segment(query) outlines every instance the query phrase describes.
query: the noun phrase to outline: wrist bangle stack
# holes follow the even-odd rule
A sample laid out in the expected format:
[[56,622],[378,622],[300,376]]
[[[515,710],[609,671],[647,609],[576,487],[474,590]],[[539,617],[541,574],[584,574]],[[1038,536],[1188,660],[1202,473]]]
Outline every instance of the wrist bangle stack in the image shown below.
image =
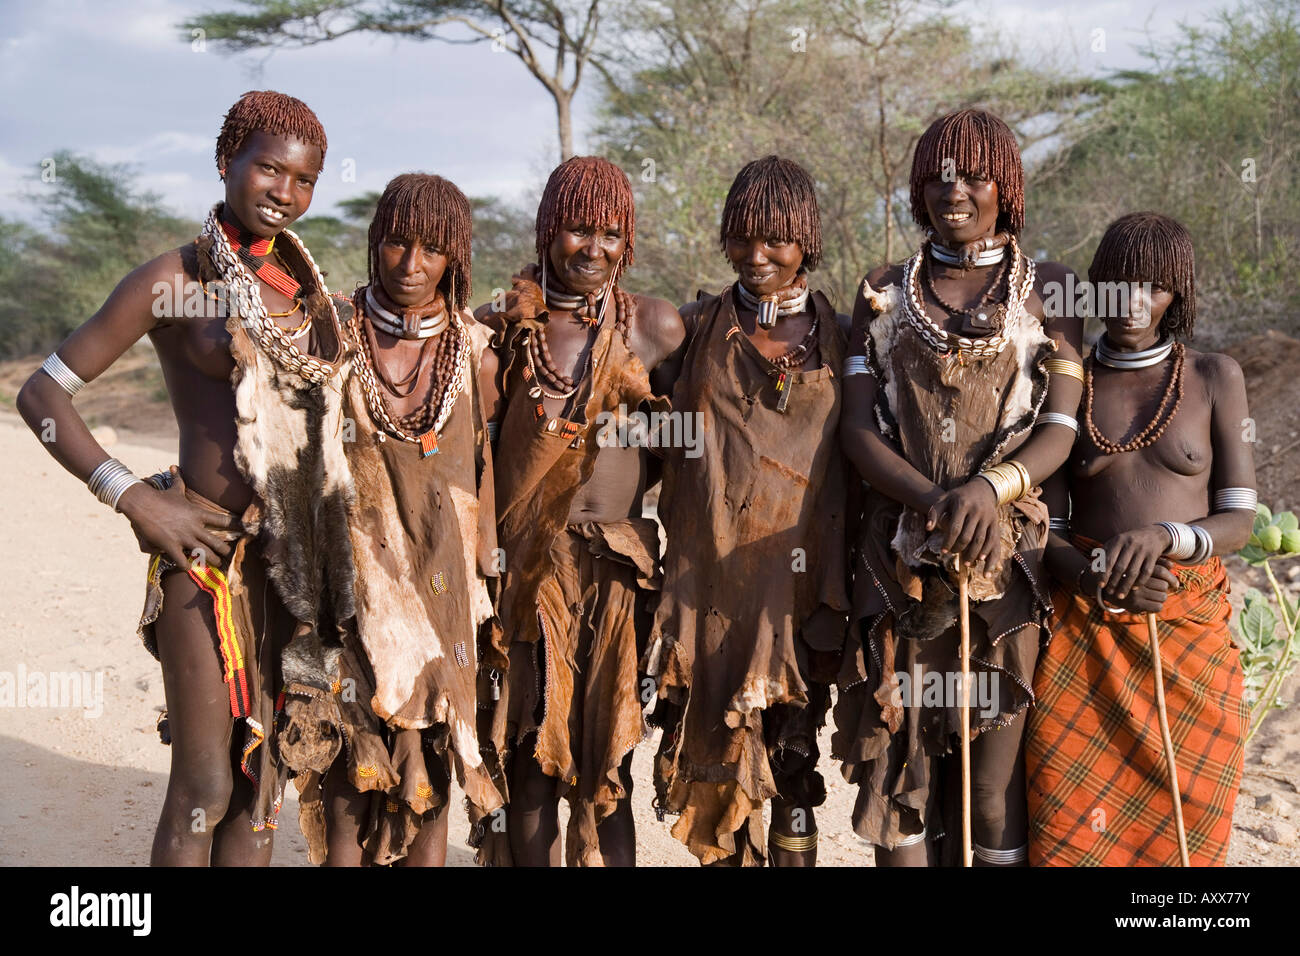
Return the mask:
[[846,358],[843,365],[842,377],[847,378],[855,375],[864,374],[868,375],[872,374],[867,362],[866,357],[861,355],[854,355]]
[[58,384],[70,397],[75,396],[87,383],[73,372],[62,360],[57,353],[51,353],[39,368]]
[[1171,540],[1170,546],[1164,551],[1165,555],[1176,560],[1182,560],[1191,556],[1196,550],[1197,540],[1191,526],[1183,523],[1173,522],[1158,522],[1159,526],[1163,528],[1170,536]]
[[1214,512],[1233,510],[1246,510],[1254,513],[1257,509],[1258,494],[1255,489],[1241,487],[1222,488],[1214,493]]
[[495,420],[491,420],[486,423],[486,430],[489,443],[495,447],[498,438],[500,423]]
[[978,476],[986,480],[993,488],[999,505],[1020,499],[1026,495],[1032,486],[1029,474],[1025,466],[1012,458],[980,472]]
[[1207,530],[1198,525],[1193,525],[1191,528],[1196,538],[1197,545],[1195,551],[1186,559],[1186,563],[1193,565],[1202,563],[1209,559],[1213,550],[1213,542],[1212,537]]
[[1170,535],[1171,543],[1164,555],[1186,564],[1200,564],[1209,558],[1213,549],[1213,541],[1208,531],[1198,525],[1189,525],[1177,522],[1159,522],[1158,524]]
[[1044,361],[1044,369],[1048,372],[1049,376],[1059,374],[1074,378],[1081,382],[1085,381],[1083,365],[1076,361],[1057,358],[1050,358]]
[[1077,434],[1079,429],[1077,419],[1071,416],[1062,413],[1054,412],[1043,412],[1038,414],[1035,423],[1037,425],[1056,424],[1065,426],[1071,429]]
[[1070,521],[1066,518],[1049,518],[1049,531],[1053,531],[1068,535],[1070,528]]
[[145,483],[136,476],[123,464],[115,458],[109,458],[96,467],[87,480],[87,487],[96,496],[98,500],[116,510],[119,501],[124,492],[136,483]]

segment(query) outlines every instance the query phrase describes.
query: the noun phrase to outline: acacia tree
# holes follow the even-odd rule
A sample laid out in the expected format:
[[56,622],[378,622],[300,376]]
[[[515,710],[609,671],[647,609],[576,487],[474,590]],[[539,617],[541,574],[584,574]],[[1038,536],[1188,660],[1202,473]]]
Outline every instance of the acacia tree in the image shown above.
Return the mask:
[[[188,39],[195,32],[231,51],[315,46],[353,34],[364,33],[455,43],[491,43],[497,48],[515,56],[547,91],[555,105],[561,161],[573,155],[572,104],[587,65],[591,62],[601,17],[600,0],[340,0],[238,0],[245,11],[231,10],[202,14],[180,24]],[[465,40],[455,35],[457,26],[471,34]]]
[[624,53],[610,53],[602,71],[609,79],[595,137],[605,152],[618,157],[633,178],[642,219],[656,223],[638,242],[638,261],[657,294],[680,299],[702,287],[715,290],[729,275],[718,247],[717,225],[728,184],[743,163],[773,152],[802,163],[816,180],[826,244],[818,283],[845,309],[865,271],[884,261],[892,261],[917,238],[908,214],[907,183],[915,141],[934,118],[949,110],[978,105],[995,111],[1016,129],[1026,150],[1046,137],[1069,139],[1088,82],[1032,65],[945,17],[944,0],[645,0],[619,25]]
[[1198,309],[1208,320],[1198,324],[1197,335],[1215,344],[1272,326],[1294,336],[1300,329],[1300,299],[1293,268],[1300,250],[1300,64],[1300,0],[1248,0],[1195,28],[1183,26],[1173,38],[1146,47],[1147,68],[1114,73],[1103,90],[1089,134],[1061,151],[1062,161],[1031,198],[1054,246],[1066,252],[1066,261],[1082,272],[1108,223],[1119,215],[1139,209],[1154,209],[1174,216],[1188,227],[1195,242]]

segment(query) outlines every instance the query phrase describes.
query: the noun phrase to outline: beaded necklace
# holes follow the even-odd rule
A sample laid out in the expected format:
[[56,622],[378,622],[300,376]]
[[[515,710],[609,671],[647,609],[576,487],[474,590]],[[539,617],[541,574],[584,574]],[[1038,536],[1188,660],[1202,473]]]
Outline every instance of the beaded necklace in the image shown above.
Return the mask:
[[263,239],[242,230],[223,217],[220,224],[228,240],[232,252],[236,253],[241,261],[262,281],[289,297],[296,297],[302,286],[276,263],[267,260],[273,252],[275,238]]
[[[567,400],[575,394],[591,368],[591,349],[593,342],[589,339],[587,357],[576,379],[569,376],[556,367],[548,347],[545,324],[527,333],[525,344],[526,357],[536,383],[530,390],[531,397],[545,397],[558,400]],[[615,302],[615,328],[627,342],[633,306],[631,296],[614,286],[606,295],[600,309],[600,320],[594,325],[579,317],[595,333],[603,323],[603,318],[610,298]],[[547,296],[548,307],[552,305],[552,299],[548,291]],[[550,392],[541,386],[543,382],[555,392]]]
[[[973,306],[961,307],[952,304],[942,297],[935,286],[932,269],[928,258],[923,262],[925,287],[936,303],[952,315],[963,315],[976,317],[981,327],[991,327],[999,317],[995,309],[992,322],[984,308],[997,293],[1008,273],[1009,261],[1005,256],[1001,256],[999,268],[995,270],[989,283]],[[930,252],[934,253],[935,247],[931,246]],[[1008,284],[1008,295],[1011,290]],[[976,265],[983,265],[977,261]]]
[[[383,377],[385,386],[395,395],[403,398],[413,390],[432,338],[422,345],[419,358],[412,372],[398,383],[388,380],[375,358],[377,343],[374,337],[374,328],[364,307],[364,295],[359,291],[354,297],[354,314],[349,323],[349,333],[359,345],[360,360],[357,364],[357,371],[372,419],[389,433],[401,441],[421,445],[423,458],[438,452],[438,436],[455,406],[457,399],[464,388],[469,368],[470,348],[469,335],[459,317],[452,312],[448,326],[440,338],[435,356],[431,391],[437,395],[436,401],[408,416],[396,417],[379,386],[378,377]],[[399,389],[410,381],[411,385],[404,394]]]
[[[328,380],[335,370],[333,366],[299,350],[292,340],[303,332],[302,326],[292,336],[269,317],[261,296],[260,288],[252,273],[231,248],[229,239],[219,220],[218,211],[222,206],[219,202],[209,213],[200,235],[211,241],[209,255],[218,276],[229,290],[251,338],[276,364],[314,384],[320,384]],[[285,229],[281,233],[296,249],[311,272],[315,289],[323,291],[326,287],[319,270],[307,249],[292,231]],[[309,311],[306,326],[310,325],[312,315]],[[333,302],[328,305],[333,312]]]
[[1033,260],[1020,255],[1014,235],[1009,241],[1013,263],[1006,301],[1001,305],[1005,307],[1005,320],[994,334],[974,339],[950,333],[931,319],[924,307],[920,293],[919,273],[926,251],[924,244],[904,265],[902,305],[904,316],[917,334],[932,348],[941,353],[954,353],[980,358],[998,355],[1006,346],[1012,333],[1019,324],[1025,312],[1024,305],[1035,281],[1036,267]]
[[1084,401],[1084,420],[1089,435],[1096,447],[1106,455],[1110,455],[1143,449],[1156,443],[1162,436],[1178,412],[1183,398],[1185,348],[1182,343],[1175,343],[1165,354],[1172,353],[1174,359],[1170,375],[1159,405],[1152,419],[1140,432],[1127,442],[1117,443],[1102,435],[1093,420],[1094,383],[1093,368],[1096,351],[1085,362]]

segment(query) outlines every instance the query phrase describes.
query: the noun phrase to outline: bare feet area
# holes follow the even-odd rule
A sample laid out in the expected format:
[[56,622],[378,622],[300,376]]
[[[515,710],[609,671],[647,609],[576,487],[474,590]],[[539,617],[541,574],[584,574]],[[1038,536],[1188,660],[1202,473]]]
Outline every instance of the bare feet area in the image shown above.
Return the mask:
[[[0,865],[145,865],[167,783],[169,753],[154,729],[164,696],[159,667],[136,638],[146,564],[124,519],[105,508],[46,454],[26,426],[7,408],[0,411],[0,500],[5,501],[6,550],[0,581],[0,671],[15,676],[40,674],[52,690],[41,706],[0,707],[0,765],[6,768],[5,796],[0,805]],[[1235,814],[1229,865],[1300,865],[1300,706],[1294,706],[1300,683],[1294,676],[1283,693],[1293,706],[1272,715],[1248,748],[1245,775]],[[154,472],[174,463],[175,430],[147,371],[121,369],[125,378],[113,391],[112,408],[97,409],[108,389],[93,388],[77,400],[92,425],[118,422],[116,433],[100,432],[108,450],[140,475]],[[828,729],[822,733],[820,768],[828,787],[827,803],[817,810],[820,866],[870,866],[873,852],[848,826],[855,793],[831,761]],[[651,811],[651,763],[658,735],[640,744],[634,766],[639,865],[695,865],[692,858]],[[308,865],[305,842],[298,829],[296,799],[291,785],[275,840],[275,865]],[[473,866],[459,792],[453,796],[449,865]],[[131,414],[140,431],[127,430],[115,413],[132,394],[154,406],[147,419]],[[7,407],[21,379],[0,367],[0,398]],[[1240,604],[1244,566],[1233,558],[1234,604]],[[75,706],[52,706],[76,692]],[[22,694],[16,704],[42,703]]]

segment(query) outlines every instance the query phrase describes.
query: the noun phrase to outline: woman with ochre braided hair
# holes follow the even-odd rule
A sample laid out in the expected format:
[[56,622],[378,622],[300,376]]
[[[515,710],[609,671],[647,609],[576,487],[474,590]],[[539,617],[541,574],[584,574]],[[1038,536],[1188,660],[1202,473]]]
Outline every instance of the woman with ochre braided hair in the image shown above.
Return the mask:
[[565,852],[569,865],[635,865],[635,839],[631,803],[631,751],[645,734],[636,668],[647,630],[646,599],[659,582],[657,526],[641,513],[650,456],[636,441],[606,441],[608,417],[635,412],[644,402],[661,408],[671,387],[667,359],[681,350],[684,334],[678,310],[664,300],[625,292],[619,282],[634,256],[635,211],[630,182],[620,168],[599,157],[573,157],[551,172],[535,219],[537,261],[517,274],[500,312],[482,306],[476,316],[495,327],[499,374],[486,402],[491,422],[500,423],[494,456],[498,533],[504,566],[498,606],[506,644],[491,647],[488,665],[507,672],[492,706],[492,728],[483,741],[499,759],[509,780],[508,851],[494,832],[481,854],[486,862],[533,866],[559,865],[558,801],[563,796],[571,808]]
[[[1248,710],[1242,698],[1242,668],[1229,629],[1228,581],[1218,556],[1241,549],[1251,532],[1256,498],[1252,450],[1242,431],[1248,414],[1243,374],[1232,357],[1187,349],[1196,318],[1194,255],[1190,235],[1180,223],[1152,211],[1126,215],[1109,226],[1088,272],[1106,327],[1086,365],[1083,425],[1067,466],[1045,484],[1044,496],[1053,517],[1046,562],[1055,582],[1052,638],[1035,677],[1036,703],[1029,719],[1026,748],[1033,865],[1171,865],[1179,860],[1172,801],[1156,705],[1146,614],[1156,613],[1169,724],[1177,764],[1191,864],[1220,865],[1225,861],[1242,765]],[[1108,286],[1122,290],[1118,297],[1101,294]]]
[[1024,226],[1023,169],[1014,134],[999,118],[980,110],[963,110],[935,121],[916,144],[911,176],[911,215],[929,237],[906,263],[878,268],[864,282],[855,306],[853,339],[845,371],[842,436],[846,452],[870,487],[857,544],[850,634],[840,675],[832,749],[861,791],[853,814],[854,830],[874,844],[879,865],[923,865],[940,861],[934,839],[945,833],[942,862],[957,863],[960,703],[958,693],[932,691],[959,686],[958,574],[969,575],[972,697],[972,837],[976,865],[1023,865],[1027,838],[1021,742],[1034,668],[1049,607],[1040,565],[1049,516],[1034,487],[1063,463],[1072,443],[1082,380],[1080,318],[1047,313],[1054,284],[1072,288],[1073,277],[1062,265],[1035,262],[1020,251],[1018,238]]
[[[674,413],[697,416],[701,448],[668,448],[660,511],[666,526],[665,583],[646,660],[646,671],[658,681],[655,721],[665,727],[656,781],[660,809],[680,815],[671,832],[704,864],[813,866],[818,852],[814,810],[826,797],[818,770],[817,732],[824,722],[843,639],[848,606],[845,535],[847,469],[836,438],[840,404],[839,376],[849,324],[807,280],[822,258],[821,222],[813,179],[797,162],[771,155],[747,164],[735,178],[724,203],[719,240],[738,278],[718,295],[704,295],[681,310],[692,337],[673,396]],[[771,831],[763,832],[764,803],[771,802]]]
[[[151,857],[154,865],[268,865],[287,774],[329,763],[340,742],[329,696],[333,662],[352,614],[352,568],[345,521],[351,486],[343,451],[339,380],[346,373],[347,351],[336,310],[308,251],[287,228],[308,210],[324,159],[327,138],[316,116],[302,101],[271,90],[242,95],[226,115],[216,145],[216,164],[226,189],[197,239],[138,268],[121,282],[98,312],[62,344],[19,393],[18,409],[38,434],[51,419],[59,437],[45,447],[106,504],[125,515],[150,561],[140,636],[161,663],[168,711],[160,728],[171,743],[171,773]],[[143,482],[102,450],[75,411],[71,397],[146,333],[156,349],[180,433],[179,466]],[[189,302],[205,303],[196,316]]]
[[345,645],[340,663],[339,704],[346,734],[344,751],[324,774],[312,774],[301,785],[300,819],[314,860],[333,866],[366,864],[441,865],[445,862],[452,774],[465,792],[472,822],[480,820],[503,803],[479,751],[475,722],[479,627],[492,617],[487,585],[495,542],[491,462],[479,387],[481,356],[490,381],[496,360],[487,346],[488,333],[465,308],[470,294],[471,214],[469,201],[455,185],[437,175],[403,174],[392,180],[381,195],[369,232],[369,283],[355,292],[346,330],[356,353],[343,404],[356,432],[344,443],[357,494],[348,518],[356,576],[357,631]]

